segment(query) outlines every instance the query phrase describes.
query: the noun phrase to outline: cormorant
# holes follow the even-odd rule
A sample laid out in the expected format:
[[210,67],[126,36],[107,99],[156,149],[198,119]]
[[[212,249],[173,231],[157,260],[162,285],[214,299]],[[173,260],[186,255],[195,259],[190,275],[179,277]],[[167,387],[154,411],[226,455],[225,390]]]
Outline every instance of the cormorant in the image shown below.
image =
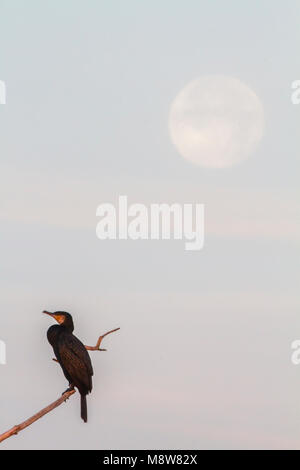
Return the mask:
[[52,346],[56,357],[62,369],[65,376],[69,383],[69,390],[77,387],[81,396],[81,418],[87,423],[87,411],[86,396],[92,389],[92,381],[93,369],[89,355],[84,345],[77,337],[73,335],[74,326],[72,317],[69,313],[61,311],[57,311],[53,313],[46,311],[42,312],[49,315],[57,321],[59,325],[54,325],[49,328],[47,332],[47,337],[49,342]]

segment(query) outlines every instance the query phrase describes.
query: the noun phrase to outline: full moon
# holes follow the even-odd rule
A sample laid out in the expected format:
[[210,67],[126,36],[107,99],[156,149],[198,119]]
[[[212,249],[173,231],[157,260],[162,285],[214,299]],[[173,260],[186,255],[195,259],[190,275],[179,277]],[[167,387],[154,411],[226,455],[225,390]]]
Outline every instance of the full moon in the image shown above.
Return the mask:
[[256,148],[263,135],[264,127],[264,113],[262,104],[256,94],[246,85],[237,79],[232,77],[216,75],[201,77],[191,82],[176,96],[171,105],[169,117],[169,129],[172,142],[182,156],[196,165],[213,168],[223,168],[231,166],[247,158]]

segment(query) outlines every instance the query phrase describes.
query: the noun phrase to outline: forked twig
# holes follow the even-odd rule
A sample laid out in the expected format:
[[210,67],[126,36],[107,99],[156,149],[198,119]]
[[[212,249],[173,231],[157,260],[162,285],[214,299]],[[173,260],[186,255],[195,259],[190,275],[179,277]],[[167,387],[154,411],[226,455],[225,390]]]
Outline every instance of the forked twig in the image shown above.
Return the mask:
[[105,349],[101,349],[100,347],[101,343],[105,336],[119,330],[121,328],[116,328],[112,330],[111,330],[100,336],[99,337],[97,342],[95,346],[89,346],[85,345],[85,347],[87,350],[91,350],[93,351],[97,350],[102,351],[108,351]]

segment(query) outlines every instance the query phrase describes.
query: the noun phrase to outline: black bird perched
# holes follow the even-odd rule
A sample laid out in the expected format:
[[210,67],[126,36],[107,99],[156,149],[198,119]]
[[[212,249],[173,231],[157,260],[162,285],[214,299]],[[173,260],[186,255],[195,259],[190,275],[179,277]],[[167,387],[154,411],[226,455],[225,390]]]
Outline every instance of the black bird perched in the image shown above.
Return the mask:
[[49,328],[47,332],[47,337],[49,342],[52,346],[56,357],[62,368],[64,374],[69,383],[68,391],[77,387],[81,396],[81,418],[87,423],[87,409],[86,396],[92,389],[92,381],[93,369],[89,355],[84,345],[77,337],[73,335],[74,326],[72,317],[69,313],[61,311],[57,311],[53,313],[46,311],[42,312],[51,316],[57,321],[59,325],[54,325]]

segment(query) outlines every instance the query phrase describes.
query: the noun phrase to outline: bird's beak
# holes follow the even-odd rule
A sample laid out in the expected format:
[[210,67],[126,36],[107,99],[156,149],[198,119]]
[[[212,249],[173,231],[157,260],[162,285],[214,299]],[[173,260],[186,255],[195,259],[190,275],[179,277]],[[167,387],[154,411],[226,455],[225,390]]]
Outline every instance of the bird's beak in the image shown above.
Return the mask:
[[61,324],[64,323],[65,319],[66,318],[62,315],[58,315],[54,313],[49,312],[45,310],[42,312],[50,316],[56,320],[57,322],[57,323]]
[[41,313],[43,313],[51,316],[53,316],[53,313],[49,312],[45,310]]

